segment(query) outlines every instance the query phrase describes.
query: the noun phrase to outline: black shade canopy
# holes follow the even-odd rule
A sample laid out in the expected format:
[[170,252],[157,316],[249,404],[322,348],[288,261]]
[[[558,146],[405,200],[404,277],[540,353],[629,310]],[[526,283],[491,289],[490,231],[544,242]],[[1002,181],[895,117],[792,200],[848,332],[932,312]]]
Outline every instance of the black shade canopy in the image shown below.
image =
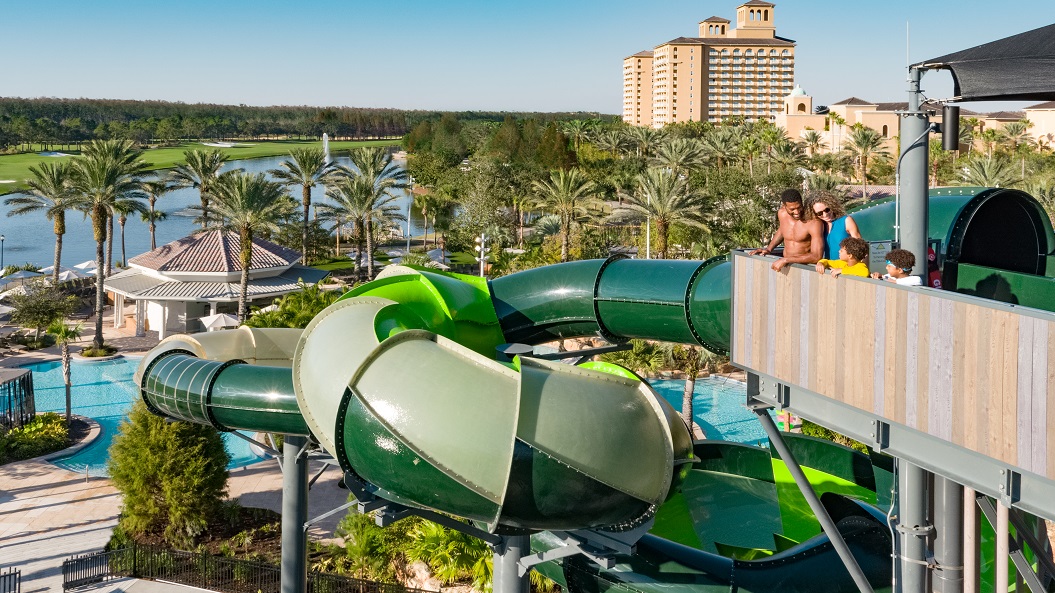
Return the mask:
[[957,98],[962,101],[1002,100],[1035,100],[1042,101],[1055,100],[1055,24],[1033,30],[922,62],[914,66],[926,69],[947,69],[952,72]]

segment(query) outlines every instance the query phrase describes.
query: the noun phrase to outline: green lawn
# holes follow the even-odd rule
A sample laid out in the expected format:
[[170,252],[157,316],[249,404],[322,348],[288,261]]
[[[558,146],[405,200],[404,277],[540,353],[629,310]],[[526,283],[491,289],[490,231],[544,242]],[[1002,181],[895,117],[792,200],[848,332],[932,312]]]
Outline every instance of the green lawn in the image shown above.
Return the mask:
[[[24,180],[31,176],[28,167],[40,162],[52,162],[69,159],[71,157],[42,157],[37,152],[11,155],[0,155],[0,181],[12,180],[16,183],[0,183],[0,194],[18,191],[25,188]],[[218,148],[233,159],[247,159],[287,154],[291,148],[310,146],[321,146],[320,141],[287,141],[258,141],[239,143],[234,148]],[[171,168],[184,161],[183,153],[188,150],[215,148],[196,143],[186,143],[177,147],[156,148],[145,151],[143,157],[146,162],[150,163],[152,169],[162,169]],[[330,151],[336,153],[353,147],[366,146],[389,146],[399,144],[397,139],[389,140],[359,141],[330,141]]]

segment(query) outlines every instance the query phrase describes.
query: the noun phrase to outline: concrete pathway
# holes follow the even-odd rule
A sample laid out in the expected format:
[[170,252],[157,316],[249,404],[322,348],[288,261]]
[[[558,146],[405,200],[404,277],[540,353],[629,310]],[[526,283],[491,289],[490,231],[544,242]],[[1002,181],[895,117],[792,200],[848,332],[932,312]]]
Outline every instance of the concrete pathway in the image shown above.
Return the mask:
[[[120,495],[105,478],[91,478],[57,467],[40,458],[0,466],[0,571],[15,567],[22,572],[22,593],[62,590],[61,562],[74,555],[100,551],[109,539],[121,506]],[[230,498],[238,500],[243,506],[265,508],[281,512],[282,477],[276,460],[272,459],[231,471],[228,484]],[[325,469],[309,493],[309,520],[347,502],[348,493],[335,485],[342,475],[339,468],[312,461],[309,476]],[[161,593],[194,590],[190,587],[132,579],[123,579],[85,588],[94,592],[116,592]],[[130,328],[115,329],[108,318],[104,324],[105,340],[121,348],[123,353],[144,352],[157,344],[156,332],[149,332],[145,339],[130,335]],[[17,366],[42,360],[54,360],[59,354],[57,347],[0,359],[0,367]],[[347,513],[341,512],[311,527],[309,533],[312,538],[331,538],[338,522]],[[85,324],[86,335],[82,342],[91,341],[91,322]]]

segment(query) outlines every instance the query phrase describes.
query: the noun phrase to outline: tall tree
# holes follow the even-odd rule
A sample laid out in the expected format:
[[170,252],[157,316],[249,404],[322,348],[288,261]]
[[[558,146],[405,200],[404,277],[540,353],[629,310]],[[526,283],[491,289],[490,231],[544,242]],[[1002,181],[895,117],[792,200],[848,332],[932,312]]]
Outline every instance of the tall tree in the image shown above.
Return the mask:
[[812,157],[816,156],[821,149],[827,148],[827,143],[825,142],[821,133],[815,130],[807,130],[802,137],[803,142],[809,150],[809,156]]
[[666,259],[668,254],[668,238],[671,225],[678,224],[707,230],[707,201],[704,195],[694,190],[685,179],[666,169],[651,168],[639,176],[635,189],[632,193],[622,194],[623,203],[613,210],[611,217],[616,220],[650,221],[656,225],[657,235],[658,259]]
[[9,207],[8,216],[22,215],[34,212],[43,212],[46,218],[53,222],[53,230],[56,237],[54,259],[53,281],[57,284],[60,270],[63,237],[66,231],[66,211],[76,207],[74,194],[71,185],[72,167],[67,161],[53,164],[43,163],[28,167],[34,178],[27,180],[30,192],[5,198],[4,204]]
[[268,180],[262,172],[254,175],[241,172],[231,175],[225,175],[212,187],[213,209],[220,222],[214,226],[236,232],[239,237],[239,262],[241,270],[238,313],[240,321],[244,322],[248,315],[247,301],[249,272],[252,260],[253,240],[262,232],[277,231],[279,221],[286,215],[289,202],[283,199],[285,195],[283,187],[279,184]]
[[[391,154],[382,148],[376,147],[364,147],[351,150],[349,156],[355,168],[353,175],[362,178],[370,188],[368,203],[372,205],[365,223],[365,231],[372,240],[374,224],[382,221],[407,220],[401,214],[393,213],[382,216],[383,212],[395,207],[394,201],[409,188],[408,175],[405,169],[396,164]],[[374,277],[372,243],[366,255],[368,279]]]
[[116,218],[120,228],[121,256],[121,261],[127,268],[127,255],[125,239],[125,227],[129,214],[137,213],[144,214],[147,212],[147,208],[138,197],[128,199],[120,199],[116,201],[112,207],[111,219]]
[[71,378],[71,360],[69,343],[80,338],[83,328],[81,324],[74,326],[67,325],[62,317],[53,321],[46,331],[54,336],[61,347],[61,361],[63,377],[65,388],[66,420],[67,425],[71,423],[72,410],[71,389],[72,385]]
[[148,165],[139,159],[141,152],[136,150],[132,142],[127,140],[95,140],[85,145],[81,156],[72,161],[74,169],[72,185],[78,209],[87,213],[92,219],[93,237],[96,242],[96,323],[93,346],[98,349],[103,348],[103,309],[105,304],[104,245],[106,239],[107,223],[114,204],[119,200],[131,198],[141,190],[141,178]]
[[143,183],[143,191],[146,197],[148,207],[147,211],[142,217],[144,221],[148,223],[148,227],[150,235],[150,246],[151,250],[156,249],[156,222],[164,219],[165,215],[163,212],[159,213],[156,209],[156,204],[158,200],[166,194],[178,187],[178,184],[163,176]]
[[333,202],[320,206],[327,217],[345,220],[354,226],[357,246],[356,269],[360,275],[364,268],[362,258],[366,257],[366,279],[373,279],[373,256],[374,246],[373,239],[375,225],[406,220],[395,201],[398,197],[389,191],[385,186],[377,184],[375,179],[364,175],[355,175],[341,179],[327,190],[327,195]]
[[565,171],[561,170],[551,172],[550,179],[537,181],[532,185],[539,200],[539,206],[558,215],[561,220],[561,261],[565,263],[569,260],[571,224],[588,213],[588,207],[596,203],[597,186],[576,168]]
[[660,145],[655,152],[655,156],[651,159],[653,165],[668,168],[678,174],[686,175],[703,167],[706,161],[706,154],[702,145],[698,140],[690,138],[674,138]]
[[869,160],[876,158],[890,158],[890,153],[884,146],[886,140],[879,131],[862,125],[855,125],[850,130],[845,148],[856,160],[859,168],[862,187],[862,197],[867,198],[867,176]]
[[216,181],[220,176],[221,169],[228,159],[227,155],[216,149],[206,150],[197,149],[184,152],[185,163],[176,167],[172,173],[172,179],[179,187],[192,187],[198,189],[200,197],[201,223],[203,228],[209,227],[211,190]]
[[287,186],[301,186],[303,216],[302,225],[302,254],[306,261],[308,257],[308,230],[310,221],[311,189],[317,185],[323,184],[339,170],[335,163],[327,161],[326,156],[321,148],[310,147],[290,150],[290,157],[281,163],[281,168],[270,170],[270,174]]

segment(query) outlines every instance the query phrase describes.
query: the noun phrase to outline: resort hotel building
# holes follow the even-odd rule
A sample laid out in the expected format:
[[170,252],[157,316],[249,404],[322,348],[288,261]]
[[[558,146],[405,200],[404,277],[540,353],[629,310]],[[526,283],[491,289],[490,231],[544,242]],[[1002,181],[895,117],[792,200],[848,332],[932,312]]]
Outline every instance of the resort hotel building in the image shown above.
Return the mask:
[[793,88],[795,41],[776,36],[775,4],[762,0],[751,0],[737,7],[735,28],[729,19],[713,16],[699,23],[699,37],[680,37],[625,58],[623,62],[624,88],[623,119],[627,124],[660,128],[669,123],[692,121],[718,122],[726,118],[741,117],[748,121],[764,120],[773,121]]

